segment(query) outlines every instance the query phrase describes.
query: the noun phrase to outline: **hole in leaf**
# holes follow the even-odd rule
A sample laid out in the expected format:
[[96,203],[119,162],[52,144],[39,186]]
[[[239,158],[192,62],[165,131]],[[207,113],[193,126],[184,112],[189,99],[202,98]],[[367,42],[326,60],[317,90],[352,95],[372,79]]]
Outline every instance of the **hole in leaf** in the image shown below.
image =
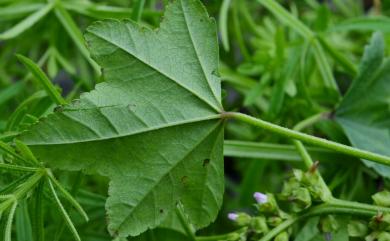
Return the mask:
[[210,159],[207,159],[203,160],[203,167],[205,167],[210,163]]

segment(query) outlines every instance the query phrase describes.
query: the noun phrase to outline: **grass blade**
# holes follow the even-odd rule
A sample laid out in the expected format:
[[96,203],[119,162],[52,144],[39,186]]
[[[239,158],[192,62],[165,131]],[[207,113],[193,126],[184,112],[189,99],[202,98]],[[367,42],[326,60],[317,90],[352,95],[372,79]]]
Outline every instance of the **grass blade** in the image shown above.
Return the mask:
[[375,31],[390,32],[390,19],[389,17],[381,16],[374,16],[372,17],[360,17],[349,19],[346,20],[337,24],[329,30],[332,31]]
[[36,64],[30,59],[26,57],[21,55],[17,55],[17,57],[26,67],[36,78],[42,85],[46,91],[47,93],[57,105],[64,105],[67,103],[66,102],[58,92],[52,83],[48,78],[44,72],[39,68],[37,64]]
[[21,92],[24,90],[25,86],[23,82],[18,82],[14,84],[12,84],[5,88],[0,91],[0,105],[4,104],[5,103],[12,98],[16,96]]
[[16,211],[16,231],[17,241],[20,241],[33,240],[31,221],[28,208],[28,204],[26,199],[23,199]]
[[39,169],[36,168],[22,166],[12,165],[10,164],[0,163],[0,169],[4,169],[18,171],[35,172]]
[[[62,3],[64,7],[68,10],[93,18],[98,19],[102,19],[111,18],[118,19],[129,18],[133,12],[132,8],[119,7],[115,6],[108,6],[95,3],[76,1],[67,1]],[[142,16],[147,17],[160,17],[162,12],[155,11],[148,9],[144,9],[142,12]]]
[[49,172],[49,177],[55,185],[60,191],[64,196],[72,205],[80,214],[88,223],[89,219],[88,216],[81,206],[66,189],[56,180],[52,173]]
[[334,60],[342,66],[347,72],[353,76],[356,76],[358,71],[357,72],[357,67],[342,54],[340,53],[327,42],[322,36],[318,36],[318,38],[319,42],[326,52],[330,54]]
[[21,4],[17,3],[19,4],[13,4],[6,7],[0,8],[0,17],[2,21],[7,20],[18,18],[22,16],[39,10],[43,8],[47,4],[37,3],[25,3]]
[[260,80],[252,89],[251,87],[247,95],[245,95],[244,104],[244,106],[249,106],[255,103],[257,98],[261,97],[266,86],[270,83],[271,77],[269,73],[266,74],[262,75],[261,79]]
[[65,209],[62,204],[55,190],[51,180],[52,179],[48,178],[47,179],[49,186],[51,192],[59,209],[59,210],[63,217],[67,225],[75,239],[75,240],[80,241],[81,241],[81,239],[74,225]]
[[45,236],[44,233],[44,208],[43,204],[44,188],[44,179],[40,181],[40,182],[35,193],[34,207],[33,214],[33,226],[35,231],[34,235],[36,241],[44,241]]
[[282,22],[286,25],[293,29],[308,41],[312,43],[315,57],[318,66],[325,85],[326,86],[335,90],[339,92],[337,84],[333,76],[332,70],[327,60],[323,49],[321,45],[319,44],[315,34],[304,24],[296,17],[290,13],[274,0],[257,0],[278,18]]
[[334,78],[332,70],[326,58],[325,53],[322,47],[317,39],[313,39],[312,43],[314,56],[316,60],[319,70],[324,81],[325,86],[326,86],[338,91],[338,87],[336,82]]
[[89,52],[86,47],[84,43],[84,40],[83,35],[76,23],[75,23],[70,15],[66,9],[62,6],[60,2],[57,2],[56,9],[55,7],[54,11],[57,17],[77,47],[81,53],[87,60],[98,74],[100,75],[100,68],[98,64],[91,58]]
[[17,200],[15,200],[10,210],[6,224],[6,225],[4,233],[4,241],[12,241],[11,237],[12,231],[12,225],[15,214],[15,213],[17,206]]
[[25,115],[29,105],[33,103],[42,99],[47,96],[46,92],[42,90],[36,92],[32,95],[26,99],[19,105],[8,119],[6,130],[12,130],[18,126],[18,125]]
[[229,9],[231,4],[231,0],[223,0],[223,2],[220,9],[219,16],[219,29],[221,36],[221,41],[224,48],[224,50],[228,52],[230,48],[229,44],[228,27],[228,19]]
[[142,14],[145,4],[145,0],[139,0],[135,2],[134,7],[132,11],[132,15],[131,17],[135,22],[139,22],[141,18]]
[[37,22],[51,11],[54,5],[50,3],[51,4],[48,4],[44,7],[29,16],[20,22],[10,29],[0,34],[0,40],[4,40],[14,38],[16,37],[25,31],[30,28]]
[[[300,162],[301,158],[299,154],[293,145],[277,144],[263,143],[243,141],[225,140],[224,143],[224,156],[232,157],[271,160],[287,161],[296,162]],[[336,153],[332,151],[322,148],[314,147],[308,147],[307,149],[314,159],[318,159],[325,162],[326,161],[331,162],[331,161],[343,159],[343,160],[352,159],[342,154]]]
[[271,12],[281,21],[288,26],[293,29],[306,39],[311,39],[315,36],[313,32],[297,18],[293,15],[291,14],[275,1],[273,0],[258,0],[258,2],[268,9]]

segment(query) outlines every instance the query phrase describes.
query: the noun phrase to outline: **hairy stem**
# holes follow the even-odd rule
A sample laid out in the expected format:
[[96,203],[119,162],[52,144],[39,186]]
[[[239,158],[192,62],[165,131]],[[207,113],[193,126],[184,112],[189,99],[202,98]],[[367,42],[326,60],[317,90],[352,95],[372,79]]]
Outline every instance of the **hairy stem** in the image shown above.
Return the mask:
[[237,120],[242,121],[251,125],[259,127],[277,134],[315,145],[327,148],[335,151],[353,156],[360,158],[369,160],[386,165],[390,165],[390,157],[358,149],[338,143],[327,140],[309,135],[302,133],[283,127],[267,122],[263,120],[252,117],[248,115],[236,112],[227,112],[222,114],[222,118],[232,118]]
[[[310,169],[314,164],[314,163],[310,155],[304,146],[301,141],[296,140],[292,140],[295,147],[300,155],[307,169]],[[300,131],[307,127],[308,127],[314,124],[322,119],[329,114],[325,112],[324,113],[320,113],[310,117],[300,122],[293,127],[294,132],[295,131]],[[315,173],[318,177],[321,185],[326,194],[324,193],[323,197],[332,197],[332,194],[330,190],[321,175],[318,171],[315,171]]]

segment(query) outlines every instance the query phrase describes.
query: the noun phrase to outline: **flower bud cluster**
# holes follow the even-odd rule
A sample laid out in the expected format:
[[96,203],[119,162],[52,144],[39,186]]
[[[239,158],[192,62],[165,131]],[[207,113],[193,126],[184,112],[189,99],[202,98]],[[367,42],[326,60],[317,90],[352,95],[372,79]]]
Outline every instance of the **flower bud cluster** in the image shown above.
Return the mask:
[[[278,207],[276,200],[273,194],[269,193],[265,194],[266,193],[255,192],[253,195],[255,202],[254,206],[258,211],[261,214],[257,216],[251,216],[245,213],[240,212],[234,213],[229,213],[228,218],[233,221],[239,226],[244,226],[248,227],[248,232],[250,232],[252,237],[256,240],[265,234],[271,229],[279,225],[286,218],[286,214]],[[283,232],[277,236],[275,240],[286,241],[288,240],[289,236],[288,232]]]

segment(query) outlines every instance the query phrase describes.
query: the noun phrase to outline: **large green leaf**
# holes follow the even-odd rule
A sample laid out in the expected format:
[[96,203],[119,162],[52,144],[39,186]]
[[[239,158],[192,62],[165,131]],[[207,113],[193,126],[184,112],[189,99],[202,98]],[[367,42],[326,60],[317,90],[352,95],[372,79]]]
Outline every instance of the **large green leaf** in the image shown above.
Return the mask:
[[222,111],[220,81],[216,74],[218,63],[218,49],[215,22],[211,20],[202,4],[197,0],[178,0],[168,6],[159,30],[155,31],[139,26],[130,20],[124,21],[109,20],[98,22],[88,28],[86,36],[92,56],[103,68],[105,82],[97,85],[94,91],[82,95],[80,99],[65,107],[58,109],[56,113],[41,121],[21,137],[41,160],[53,167],[68,170],[83,170],[107,176],[111,179],[106,207],[108,214],[109,230],[112,235],[123,237],[130,235],[134,236],[159,225],[176,206],[178,202],[182,203],[185,212],[189,219],[197,228],[204,227],[214,220],[221,205],[223,193],[223,120],[219,117]]
[[[389,156],[390,154],[390,58],[384,58],[384,43],[383,36],[379,33],[375,33],[369,45],[365,48],[365,52],[360,65],[358,77],[354,81],[352,85],[337,110],[336,117],[337,122],[343,127],[352,144],[356,147]],[[373,168],[379,173],[386,177],[390,177],[390,167],[368,161],[364,161],[366,165]]]

